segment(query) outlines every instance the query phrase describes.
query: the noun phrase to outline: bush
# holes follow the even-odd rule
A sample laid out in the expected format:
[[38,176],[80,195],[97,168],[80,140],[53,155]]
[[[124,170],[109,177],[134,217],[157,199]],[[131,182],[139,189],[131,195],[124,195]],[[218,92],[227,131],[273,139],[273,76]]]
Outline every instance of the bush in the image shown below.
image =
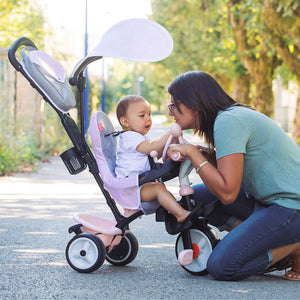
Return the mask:
[[0,152],[0,175],[6,175],[16,171],[22,171],[27,170],[31,171],[35,168],[37,163],[42,157],[42,152],[38,149],[38,145],[35,138],[31,136],[21,135],[13,139],[0,137],[0,145],[1,143]]
[[20,163],[26,165],[35,165],[42,157],[43,156],[41,151],[39,150],[38,143],[36,138],[32,136],[23,135],[18,137],[17,138],[15,146],[17,148],[18,152],[17,158]]
[[[72,145],[57,115],[49,105],[46,105],[43,115],[43,123],[41,133],[18,124],[14,124],[14,126],[8,126],[8,121],[4,119],[0,124],[0,176],[10,174],[17,171],[22,172],[30,172],[36,169],[38,161],[40,161],[45,155],[57,155],[63,152],[72,146]],[[0,117],[6,116],[3,113]]]
[[15,156],[14,151],[8,148],[7,147],[6,145],[2,145],[1,147],[0,145],[0,175],[3,175],[16,171],[17,167],[15,161]]
[[[44,127],[43,133],[40,139],[40,149],[42,149],[45,154],[50,155],[55,155],[59,154],[63,152],[72,146],[69,138],[61,123],[61,121],[59,117],[49,105],[46,105],[45,107],[43,119],[43,129]],[[77,110],[74,114],[75,115],[77,114]]]

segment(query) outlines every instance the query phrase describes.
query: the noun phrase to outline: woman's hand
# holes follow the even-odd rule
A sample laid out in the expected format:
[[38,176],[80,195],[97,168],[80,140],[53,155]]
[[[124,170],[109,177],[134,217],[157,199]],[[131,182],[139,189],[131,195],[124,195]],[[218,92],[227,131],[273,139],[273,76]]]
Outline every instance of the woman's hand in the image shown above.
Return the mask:
[[[192,148],[198,149],[196,147],[190,144],[173,144],[169,146],[168,151],[168,157],[171,158],[172,158],[172,153],[177,152],[178,154],[179,152],[182,157],[189,157],[189,153],[191,152]],[[180,159],[181,161],[185,159]]]
[[207,152],[199,150],[199,148],[190,144],[178,144],[174,145],[170,145],[168,153],[169,158],[175,150],[183,156],[189,157],[195,169],[207,159],[210,163],[205,165],[198,172],[203,182],[208,188],[223,204],[227,205],[234,202],[240,189],[243,172],[243,154],[239,153],[233,154],[220,158],[217,162],[211,163],[210,159],[206,156]]

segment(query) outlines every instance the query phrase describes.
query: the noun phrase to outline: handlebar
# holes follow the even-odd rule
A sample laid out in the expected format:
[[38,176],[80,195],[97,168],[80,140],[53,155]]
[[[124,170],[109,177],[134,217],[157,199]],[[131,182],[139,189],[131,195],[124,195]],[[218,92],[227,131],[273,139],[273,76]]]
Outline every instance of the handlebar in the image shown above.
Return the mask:
[[180,152],[176,151],[174,151],[171,155],[171,157],[170,157],[172,160],[177,161],[184,160],[185,158],[186,157],[182,156]]
[[22,66],[16,57],[16,53],[20,47],[24,46],[24,47],[28,46],[29,47],[35,48],[36,50],[38,49],[36,46],[29,38],[25,37],[20,37],[13,43],[8,52],[8,57],[10,62],[14,67],[17,70],[21,70],[22,68]]
[[[16,57],[16,53],[20,47],[24,46],[24,47],[28,46],[38,50],[36,46],[29,38],[25,37],[20,37],[13,43],[9,50],[8,55],[9,60],[16,70],[22,70],[22,66]],[[86,57],[82,59],[75,65],[74,69],[71,74],[69,79],[69,83],[73,86],[77,85],[79,75],[80,75],[87,66],[89,64],[93,62],[102,58],[102,56],[92,56],[90,57]]]
[[69,81],[70,85],[75,86],[76,86],[78,82],[78,78],[87,66],[89,64],[93,62],[102,58],[102,56],[89,56],[91,57],[86,57],[80,60],[75,66],[70,76]]

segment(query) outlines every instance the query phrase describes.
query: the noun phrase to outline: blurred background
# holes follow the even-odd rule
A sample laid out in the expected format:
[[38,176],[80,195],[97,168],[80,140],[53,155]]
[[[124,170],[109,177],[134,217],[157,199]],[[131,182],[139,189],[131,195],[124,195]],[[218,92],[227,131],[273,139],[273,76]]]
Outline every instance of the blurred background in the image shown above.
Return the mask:
[[[300,1],[284,0],[118,0],[0,0],[0,176],[16,171],[32,171],[37,161],[49,155],[56,155],[67,149],[69,142],[57,116],[20,74],[16,73],[7,58],[8,49],[17,38],[25,36],[31,39],[39,49],[51,55],[64,67],[68,77],[77,62],[93,49],[107,30],[117,22],[130,18],[148,18],[161,24],[170,32],[174,41],[174,50],[168,58],[160,62],[150,63],[136,63],[117,59],[105,58],[88,66],[89,115],[99,108],[113,116],[116,104],[121,97],[127,94],[140,94],[152,103],[153,116],[167,115],[166,105],[168,101],[167,87],[175,76],[190,70],[201,70],[211,74],[236,101],[251,105],[257,110],[273,118],[300,145],[300,99],[299,94],[300,72]],[[76,109],[71,114],[76,118],[77,114]]]

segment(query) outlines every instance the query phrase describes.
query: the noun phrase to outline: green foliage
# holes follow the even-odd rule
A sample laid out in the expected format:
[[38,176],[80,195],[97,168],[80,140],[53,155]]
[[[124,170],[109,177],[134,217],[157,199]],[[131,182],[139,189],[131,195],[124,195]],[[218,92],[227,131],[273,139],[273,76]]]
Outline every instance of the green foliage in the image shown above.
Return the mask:
[[282,17],[293,16],[295,12],[300,10],[300,2],[296,0],[271,0],[272,3],[277,5],[276,11],[279,13],[280,13],[284,16]]
[[18,37],[22,36],[26,36],[32,39],[41,46],[43,41],[44,31],[43,27],[44,21],[43,13],[35,1],[31,0],[0,0],[0,47],[9,47]]
[[149,64],[141,66],[143,67],[140,72],[144,78],[144,80],[141,84],[141,95],[149,101],[152,105],[152,113],[162,113],[167,114],[167,109],[165,104],[168,102],[169,96],[167,92],[167,88],[170,82],[169,77],[170,79],[170,74],[169,70],[164,67],[160,64]]
[[4,175],[11,172],[16,171],[16,161],[14,151],[6,146],[2,144],[0,147],[0,175]]
[[16,138],[15,144],[14,142],[13,146],[17,152],[16,159],[25,165],[34,165],[40,158],[41,160],[41,153],[39,149],[39,145],[37,140],[36,137],[28,135],[21,135]]
[[[141,95],[147,99],[154,107],[154,111],[160,111],[163,109],[163,105],[168,99],[167,88],[170,76],[168,70],[158,63],[139,63],[117,60],[110,67],[108,72],[109,76],[105,80],[105,101],[106,113],[109,113],[115,110],[116,103],[124,96],[130,94],[137,94],[137,85],[138,79],[141,75],[143,79],[141,82]],[[100,109],[101,105],[102,83],[100,79],[94,79],[90,86],[90,109],[91,113],[98,109]]]
[[245,71],[241,66],[240,59],[237,52],[234,37],[231,28],[228,22],[228,9],[224,2],[212,0],[206,1],[192,1],[174,0],[170,1],[162,0],[152,0],[153,19],[167,28],[174,40],[174,50],[170,57],[166,59],[163,63],[171,72],[173,77],[181,73],[191,70],[204,70],[224,80],[238,77],[241,73]]
[[[53,155],[60,154],[66,150],[71,147],[71,142],[64,129],[62,125],[59,117],[50,105],[45,105],[43,120],[43,125],[44,129],[43,133],[41,137],[41,144],[39,145],[41,150],[44,155]],[[74,115],[73,118],[77,118]]]
[[0,114],[1,125],[0,138],[0,176],[17,171],[33,170],[36,166],[36,163],[46,155],[50,155],[59,154],[69,148],[71,143],[62,126],[59,118],[55,112],[50,106],[46,104],[44,109],[43,120],[43,131],[39,134],[37,130],[33,130],[27,127],[28,120],[30,116],[26,115],[24,116],[22,124],[14,124],[14,126],[7,124],[7,120]]
[[299,1],[281,0],[282,1],[266,0],[265,2],[266,4],[264,10],[264,21],[267,26],[270,35],[272,39],[272,42],[278,53],[278,54],[292,72],[300,79],[299,65],[300,67],[300,38],[299,40],[300,23],[299,19],[300,15],[300,5]]
[[29,130],[20,130],[18,134],[16,134],[10,129],[2,131],[0,135],[0,175],[10,174],[11,172],[28,170],[30,171],[35,169],[37,162],[42,159],[46,155],[56,155],[61,153],[71,147],[71,143],[64,130],[57,115],[49,105],[45,106],[43,125],[45,129],[41,138],[31,134]]
[[290,81],[292,81],[296,82],[296,76],[292,74],[291,70],[289,69],[285,63],[282,63],[276,70],[276,74],[279,74],[282,81],[284,87],[287,88]]
[[0,136],[0,175],[4,175],[13,172],[17,171],[21,171],[25,168],[30,167],[30,170],[34,169],[35,165],[40,158],[41,160],[41,152],[39,149],[38,144],[36,140],[33,136],[25,135],[20,135],[16,137]]

